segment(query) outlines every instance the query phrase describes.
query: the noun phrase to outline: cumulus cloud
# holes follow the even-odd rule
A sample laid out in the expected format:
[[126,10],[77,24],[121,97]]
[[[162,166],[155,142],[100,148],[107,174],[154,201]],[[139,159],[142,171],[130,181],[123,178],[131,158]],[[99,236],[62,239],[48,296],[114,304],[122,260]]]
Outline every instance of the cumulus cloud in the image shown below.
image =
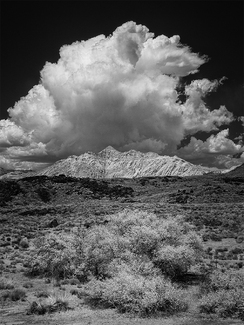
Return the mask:
[[185,103],[182,107],[184,114],[184,126],[188,134],[192,134],[198,131],[203,131],[208,132],[218,130],[218,127],[224,124],[228,124],[234,120],[232,113],[227,110],[225,106],[220,106],[220,109],[215,109],[211,111],[207,108],[203,100],[203,98],[211,92],[216,90],[216,89],[223,79],[219,80],[209,81],[208,79],[196,80],[192,81],[190,85],[186,86],[185,93],[188,97]]
[[[0,122],[0,149],[4,157],[28,161],[45,157],[46,160],[60,159],[72,154],[78,155],[88,150],[96,152],[109,145],[121,150],[134,149],[144,151],[153,151],[163,154],[177,154],[177,147],[185,136],[200,131],[209,132],[218,129],[221,125],[228,124],[233,120],[233,115],[223,106],[211,110],[204,104],[204,96],[215,90],[222,81],[196,80],[185,88],[186,102],[180,102],[177,89],[183,77],[197,72],[200,66],[208,61],[207,57],[192,52],[190,48],[181,44],[179,35],[168,37],[163,35],[156,37],[144,26],[130,21],[115,29],[113,34],[107,37],[100,35],[85,41],[78,41],[70,45],[64,45],[60,50],[60,58],[57,63],[46,63],[41,72],[40,83],[32,88],[26,96],[21,98],[9,111],[9,119]],[[194,153],[198,144],[206,153],[206,148],[195,139],[182,152],[187,153],[190,149]],[[217,150],[223,150],[216,144],[211,144]],[[210,146],[210,139],[207,145]]]
[[[233,165],[237,165],[244,162],[244,155],[242,154],[244,151],[244,147],[240,144],[235,144],[232,140],[228,138],[229,134],[229,129],[225,129],[214,135],[212,135],[205,141],[191,137],[189,144],[178,150],[178,155],[185,159],[189,160],[193,162],[197,162],[201,161],[203,164],[211,166],[216,166],[224,168],[229,168]],[[240,153],[240,159],[233,160],[233,155],[238,154],[236,153]]]
[[31,134],[26,133],[21,126],[16,125],[15,123],[9,120],[0,120],[0,147],[17,146],[23,146],[27,145],[31,143]]

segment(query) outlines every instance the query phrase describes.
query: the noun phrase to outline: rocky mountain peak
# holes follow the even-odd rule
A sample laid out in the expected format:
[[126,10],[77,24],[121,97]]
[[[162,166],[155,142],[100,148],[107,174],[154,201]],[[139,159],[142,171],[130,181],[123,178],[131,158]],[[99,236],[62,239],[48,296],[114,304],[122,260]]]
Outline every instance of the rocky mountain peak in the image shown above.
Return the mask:
[[125,152],[119,152],[111,146],[108,146],[97,154],[89,152],[83,154],[78,157],[74,156],[58,161],[51,166],[39,172],[38,175],[43,175],[52,176],[62,174],[69,176],[82,178],[86,177],[95,178],[129,178],[138,177],[161,176],[183,176],[202,175],[213,171],[209,168],[195,165],[184,160],[176,156],[162,156],[154,152],[143,153],[139,151],[133,150]]
[[98,157],[107,158],[116,156],[120,154],[120,152],[115,149],[111,146],[107,146],[106,148],[101,151],[97,154]]

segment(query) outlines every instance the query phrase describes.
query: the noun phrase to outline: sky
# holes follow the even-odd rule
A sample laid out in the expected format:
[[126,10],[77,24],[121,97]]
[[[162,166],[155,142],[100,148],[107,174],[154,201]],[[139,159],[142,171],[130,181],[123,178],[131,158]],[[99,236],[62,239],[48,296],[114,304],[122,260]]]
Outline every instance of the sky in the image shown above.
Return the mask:
[[0,167],[8,169],[39,169],[72,155],[79,155],[87,151],[98,152],[110,145],[121,151],[134,150],[156,152],[161,155],[178,156],[192,163],[210,167],[227,168],[244,163],[244,42],[243,1],[1,1],[1,42]]

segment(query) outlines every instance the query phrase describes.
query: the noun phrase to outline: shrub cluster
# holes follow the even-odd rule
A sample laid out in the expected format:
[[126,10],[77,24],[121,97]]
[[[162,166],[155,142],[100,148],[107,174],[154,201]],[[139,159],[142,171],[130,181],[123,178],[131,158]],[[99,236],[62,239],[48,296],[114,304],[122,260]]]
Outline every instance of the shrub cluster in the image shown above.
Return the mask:
[[26,262],[26,266],[29,267],[29,273],[33,275],[44,275],[53,277],[59,279],[71,276],[75,270],[75,266],[74,264],[77,258],[73,243],[73,239],[71,235],[63,234],[56,235],[58,234],[51,233],[34,241],[35,246],[34,250],[30,251],[30,255]]
[[100,302],[104,303],[109,306],[115,307],[122,312],[130,312],[137,313],[141,315],[148,315],[160,311],[171,313],[178,311],[187,311],[188,305],[185,299],[185,292],[174,285],[168,280],[161,276],[155,276],[147,277],[140,275],[131,273],[127,271],[121,271],[112,278],[108,278],[103,281],[101,280],[94,279],[89,282],[86,287],[86,291],[92,299],[94,301],[98,300]]
[[24,290],[20,289],[12,289],[14,290],[10,290],[4,291],[1,295],[1,300],[5,301],[6,300],[16,301],[21,300],[25,300],[26,296],[26,292]]
[[217,270],[210,274],[206,281],[203,285],[201,289],[202,296],[198,304],[200,311],[204,313],[215,313],[222,317],[228,317],[239,318],[244,321],[244,274],[236,271],[229,271],[221,272]]
[[81,227],[76,229],[70,234],[50,234],[36,241],[36,246],[29,261],[30,271],[34,274],[44,274],[59,279],[76,276],[81,282],[86,283],[86,291],[90,297],[117,307],[120,311],[130,311],[142,313],[149,313],[161,310],[177,311],[186,309],[182,291],[170,282],[171,280],[187,272],[189,268],[200,260],[203,250],[201,240],[194,230],[193,226],[186,222],[182,216],[163,218],[159,219],[156,215],[141,211],[126,210],[111,216],[106,224],[94,225],[89,228]]
[[45,295],[46,299],[39,299],[38,301],[34,301],[32,302],[27,310],[27,315],[34,314],[43,315],[47,313],[52,313],[61,311],[65,311],[69,309],[71,309],[69,305],[69,296],[53,294],[51,294],[47,296]]

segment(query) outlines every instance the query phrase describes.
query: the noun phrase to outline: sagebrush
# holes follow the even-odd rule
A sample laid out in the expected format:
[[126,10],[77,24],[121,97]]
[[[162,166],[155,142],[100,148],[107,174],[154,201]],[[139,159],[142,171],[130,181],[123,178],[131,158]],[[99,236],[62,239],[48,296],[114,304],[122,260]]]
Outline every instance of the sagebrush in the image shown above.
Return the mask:
[[202,296],[198,303],[199,311],[205,313],[215,313],[221,317],[230,317],[239,318],[244,321],[244,274],[236,271],[228,271],[222,272],[217,270],[210,274],[201,288],[201,292]]
[[[76,228],[70,233],[50,234],[36,241],[34,249],[29,260],[30,272],[34,274],[43,274],[54,277],[59,280],[70,277],[75,277],[84,283],[88,283],[91,289],[87,291],[93,299],[97,297],[99,291],[94,288],[102,288],[102,294],[97,299],[115,306],[121,310],[145,313],[149,313],[166,309],[172,311],[187,309],[186,303],[183,298],[182,291],[171,284],[171,280],[187,272],[189,268],[201,260],[203,249],[201,238],[197,235],[193,226],[185,221],[183,216],[159,218],[154,214],[137,210],[126,210],[110,216],[106,224],[96,224],[87,229],[83,226]],[[120,295],[124,292],[125,296]]]

